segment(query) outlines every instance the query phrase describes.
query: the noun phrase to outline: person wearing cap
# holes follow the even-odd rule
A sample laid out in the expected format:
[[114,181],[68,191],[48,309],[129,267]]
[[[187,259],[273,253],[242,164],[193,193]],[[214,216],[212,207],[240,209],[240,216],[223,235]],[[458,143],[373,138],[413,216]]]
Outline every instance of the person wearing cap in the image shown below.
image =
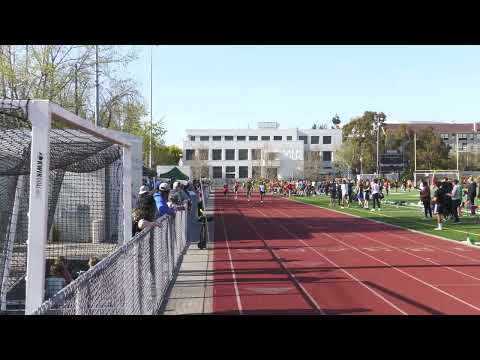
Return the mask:
[[139,191],[139,195],[137,201],[136,206],[133,210],[132,229],[133,236],[134,235],[142,230],[138,226],[139,221],[142,219],[149,221],[153,221],[155,217],[156,209],[155,201],[153,196],[146,185],[142,185]]
[[172,216],[176,215],[175,214],[175,210],[171,208],[167,205],[167,202],[169,197],[169,193],[170,189],[168,184],[166,183],[161,183],[158,187],[158,191],[154,194],[154,198],[157,210],[156,218],[160,218],[162,216],[166,214]]

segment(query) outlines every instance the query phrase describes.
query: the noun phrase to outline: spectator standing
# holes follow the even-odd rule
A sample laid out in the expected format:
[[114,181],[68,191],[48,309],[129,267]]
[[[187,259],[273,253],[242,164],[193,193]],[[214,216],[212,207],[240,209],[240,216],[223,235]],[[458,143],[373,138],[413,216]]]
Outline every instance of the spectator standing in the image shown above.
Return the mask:
[[456,178],[453,182],[452,197],[451,195],[452,205],[452,211],[454,218],[454,223],[460,223],[459,218],[459,209],[461,204],[461,200],[463,195],[463,189],[458,180]]
[[432,219],[431,199],[431,197],[430,188],[426,182],[427,181],[423,181],[422,184],[422,188],[420,192],[420,199],[422,202],[424,207],[425,219],[428,219],[428,214]]
[[444,212],[445,204],[445,200],[446,196],[444,188],[437,180],[435,183],[435,190],[433,200],[434,204],[434,213],[436,214],[437,220],[437,226],[438,227],[433,230],[442,230],[442,223]]
[[371,189],[373,204],[373,208],[370,210],[374,212],[377,204],[379,212],[381,210],[380,205],[380,187],[378,183],[378,179],[374,179],[373,184],[371,185]]
[[477,184],[474,180],[472,176],[468,179],[467,198],[467,202],[471,212],[471,215],[475,215],[475,199],[477,195]]

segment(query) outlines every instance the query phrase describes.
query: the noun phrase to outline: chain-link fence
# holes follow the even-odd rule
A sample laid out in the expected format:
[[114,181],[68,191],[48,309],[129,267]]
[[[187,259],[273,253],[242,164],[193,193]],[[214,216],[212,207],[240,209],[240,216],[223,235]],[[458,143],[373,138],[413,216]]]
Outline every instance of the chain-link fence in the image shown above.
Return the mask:
[[143,230],[130,240],[57,293],[43,304],[34,314],[39,315],[45,314],[66,315],[112,315],[155,314],[160,306],[177,269],[186,245],[189,220],[191,215],[189,211],[177,211],[175,217],[165,216],[157,220],[157,225],[152,228]]

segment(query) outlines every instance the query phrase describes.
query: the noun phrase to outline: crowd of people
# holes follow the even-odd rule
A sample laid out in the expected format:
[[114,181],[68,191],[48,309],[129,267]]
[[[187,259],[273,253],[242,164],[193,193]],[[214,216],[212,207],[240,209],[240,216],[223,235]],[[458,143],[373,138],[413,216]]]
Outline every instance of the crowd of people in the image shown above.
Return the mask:
[[385,179],[359,179],[355,181],[351,179],[330,177],[319,181],[311,181],[307,179],[291,180],[248,179],[242,182],[236,180],[230,190],[228,183],[223,184],[223,193],[225,200],[231,190],[237,200],[242,188],[247,201],[251,201],[252,191],[258,191],[262,203],[267,193],[288,197],[295,196],[328,196],[330,207],[350,208],[351,204],[357,203],[360,208],[367,209],[371,211],[381,211],[381,200],[393,190],[398,194],[399,190],[407,193],[416,190],[420,191],[419,198],[424,208],[425,219],[432,219],[434,214],[438,220],[436,230],[442,230],[442,223],[451,220],[455,224],[461,223],[459,219],[464,209],[475,216],[477,207],[474,200],[480,196],[477,190],[477,183],[473,177],[450,180],[446,177],[441,180],[433,178],[431,186],[425,179],[418,184],[410,179],[404,179],[400,181]]

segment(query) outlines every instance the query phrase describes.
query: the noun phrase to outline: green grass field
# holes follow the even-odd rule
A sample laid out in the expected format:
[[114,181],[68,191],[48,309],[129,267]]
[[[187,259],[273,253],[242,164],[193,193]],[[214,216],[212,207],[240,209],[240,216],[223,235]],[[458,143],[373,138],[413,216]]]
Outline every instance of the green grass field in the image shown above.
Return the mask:
[[[423,207],[409,206],[400,206],[390,205],[382,203],[382,210],[379,212],[373,212],[359,207],[356,201],[347,208],[343,209],[337,204],[334,209],[338,211],[386,223],[400,226],[418,231],[459,241],[465,241],[468,234],[475,242],[480,242],[480,224],[476,223],[474,218],[465,215],[460,218],[461,224],[454,225],[451,221],[444,223],[442,231],[435,231],[436,223],[435,218],[431,220],[424,220]],[[385,200],[396,201],[419,202],[418,190],[415,190],[410,193],[392,193],[384,198]],[[315,197],[292,197],[292,199],[305,203],[319,206],[330,209],[329,203],[330,199],[325,196],[317,196]]]

